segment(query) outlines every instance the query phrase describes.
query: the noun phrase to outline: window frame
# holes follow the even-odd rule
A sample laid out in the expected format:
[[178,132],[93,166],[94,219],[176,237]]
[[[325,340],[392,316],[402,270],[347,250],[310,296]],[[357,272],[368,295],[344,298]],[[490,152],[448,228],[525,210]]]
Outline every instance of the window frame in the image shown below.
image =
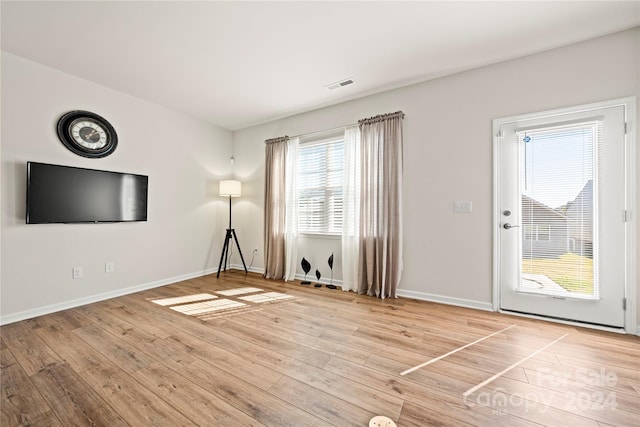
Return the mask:
[[[331,229],[330,224],[335,224],[334,217],[335,210],[330,209],[331,203],[330,201],[331,195],[327,188],[334,188],[333,193],[338,188],[342,200],[341,205],[340,214],[343,215],[344,210],[342,193],[344,170],[344,161],[340,162],[340,169],[333,169],[334,172],[338,172],[339,180],[339,185],[330,187],[325,185],[324,189],[323,206],[323,213],[327,223],[326,228],[321,229],[301,228],[305,221],[302,219],[306,213],[301,206],[305,199],[301,196],[308,188],[302,188],[301,169],[302,165],[303,151],[312,147],[325,146],[342,143],[341,156],[344,157],[344,134],[341,133],[330,136],[317,137],[308,137],[300,141],[296,176],[297,182],[297,220],[298,234],[305,236],[312,236],[333,239],[342,237],[342,216],[339,219],[340,227]],[[325,161],[327,167],[323,174],[328,175],[331,171],[329,170],[330,161]]]

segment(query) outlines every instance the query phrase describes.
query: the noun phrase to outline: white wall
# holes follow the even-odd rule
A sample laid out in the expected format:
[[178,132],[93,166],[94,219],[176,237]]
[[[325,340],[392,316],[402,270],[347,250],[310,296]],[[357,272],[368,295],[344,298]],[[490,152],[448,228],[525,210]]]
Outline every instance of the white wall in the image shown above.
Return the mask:
[[[342,126],[373,115],[401,110],[407,114],[404,123],[404,272],[400,287],[400,294],[484,308],[492,306],[492,119],[623,97],[640,95],[640,29],[632,30],[375,95],[234,132],[233,139],[237,175],[253,190],[235,212],[236,226],[262,254],[264,163],[264,139],[285,135],[292,136]],[[456,199],[473,201],[473,212],[469,214],[453,214],[452,204]],[[261,255],[255,267],[263,268]],[[320,260],[326,254],[312,254]]]
[[[226,200],[217,197],[217,180],[230,176],[231,132],[7,53],[2,52],[1,213],[1,322],[5,323],[91,301],[200,274],[216,268],[227,223]],[[34,161],[149,175],[148,222],[111,224],[45,225],[25,225],[25,217],[26,161]],[[55,129],[58,117],[75,108],[93,111],[108,119],[116,127],[120,144],[112,155],[102,159],[88,159],[72,154],[58,140]],[[76,266],[84,268],[84,278],[72,280],[71,269]],[[104,270],[105,261],[115,261],[115,271],[107,274]]]

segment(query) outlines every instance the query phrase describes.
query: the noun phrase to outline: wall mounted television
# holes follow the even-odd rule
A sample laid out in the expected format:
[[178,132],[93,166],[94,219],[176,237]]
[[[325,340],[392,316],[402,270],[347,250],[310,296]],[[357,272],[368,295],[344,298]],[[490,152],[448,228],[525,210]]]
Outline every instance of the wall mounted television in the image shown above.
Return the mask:
[[105,223],[139,221],[147,221],[148,176],[33,162],[27,162],[27,199],[26,224],[61,223]]

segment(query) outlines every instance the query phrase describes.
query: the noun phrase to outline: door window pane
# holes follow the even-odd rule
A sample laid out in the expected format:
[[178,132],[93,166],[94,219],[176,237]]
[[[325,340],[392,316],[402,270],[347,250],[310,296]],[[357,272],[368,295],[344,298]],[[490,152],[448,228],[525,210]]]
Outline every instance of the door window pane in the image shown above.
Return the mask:
[[520,146],[520,173],[522,234],[522,274],[520,290],[559,295],[571,294],[571,296],[598,297],[597,275],[595,275],[594,254],[597,202],[594,183],[597,169],[597,146],[600,129],[598,121],[551,128],[531,129],[517,133]]

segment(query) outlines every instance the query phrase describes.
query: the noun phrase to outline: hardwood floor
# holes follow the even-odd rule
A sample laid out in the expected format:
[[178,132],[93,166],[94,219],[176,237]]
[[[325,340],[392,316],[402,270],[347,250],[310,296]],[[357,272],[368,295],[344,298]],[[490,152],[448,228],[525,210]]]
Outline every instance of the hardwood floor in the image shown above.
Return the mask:
[[[382,300],[345,292],[261,279],[258,275],[229,270],[218,279],[212,275],[76,308],[1,327],[1,426],[190,426],[366,426],[374,415],[385,415],[401,426],[535,426],[640,426],[640,338],[504,315],[405,299]],[[405,375],[399,373],[474,342],[478,342]],[[183,303],[164,299],[205,293],[204,302]],[[263,290],[227,296],[217,292],[251,286]],[[245,297],[258,294],[265,299],[271,291],[278,300],[253,302]],[[190,304],[190,315],[175,310]],[[517,325],[483,340],[477,341],[512,325]],[[474,387],[501,374],[473,392]]]

